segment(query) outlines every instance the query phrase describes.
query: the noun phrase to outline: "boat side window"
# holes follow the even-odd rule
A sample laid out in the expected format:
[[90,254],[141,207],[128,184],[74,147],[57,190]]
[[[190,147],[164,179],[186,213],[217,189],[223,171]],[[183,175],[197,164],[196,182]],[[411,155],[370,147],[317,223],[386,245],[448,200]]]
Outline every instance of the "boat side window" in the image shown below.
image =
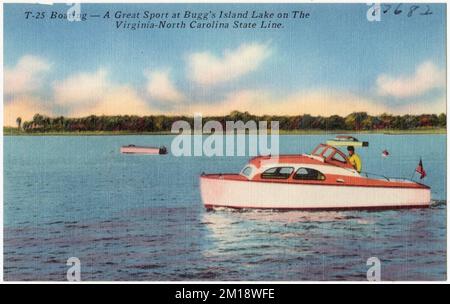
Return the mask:
[[261,178],[266,179],[285,179],[289,178],[294,170],[294,168],[290,167],[275,167],[268,169],[261,174]]
[[299,168],[294,175],[293,178],[299,180],[325,180],[325,176],[319,171],[314,169],[301,167],[303,168]]
[[252,173],[252,169],[249,165],[248,167],[246,167],[242,170],[242,174],[247,177],[249,177]]

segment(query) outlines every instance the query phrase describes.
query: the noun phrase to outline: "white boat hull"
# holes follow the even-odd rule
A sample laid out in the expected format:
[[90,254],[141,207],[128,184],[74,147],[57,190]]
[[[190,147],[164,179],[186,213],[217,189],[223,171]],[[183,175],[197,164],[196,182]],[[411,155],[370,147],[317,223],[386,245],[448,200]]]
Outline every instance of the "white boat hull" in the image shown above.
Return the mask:
[[210,178],[203,176],[200,179],[201,198],[206,208],[222,207],[239,208],[280,209],[311,210],[363,209],[384,209],[429,207],[431,199],[430,188],[377,187],[330,185],[293,184],[231,180],[216,178]]

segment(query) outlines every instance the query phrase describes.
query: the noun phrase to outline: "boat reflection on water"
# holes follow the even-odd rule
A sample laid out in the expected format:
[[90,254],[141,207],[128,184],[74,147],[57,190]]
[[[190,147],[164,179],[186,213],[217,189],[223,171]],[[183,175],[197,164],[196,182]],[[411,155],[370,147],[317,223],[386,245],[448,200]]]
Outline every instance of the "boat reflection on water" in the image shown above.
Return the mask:
[[314,212],[304,211],[289,211],[271,210],[253,209],[239,210],[223,207],[225,208],[217,208],[213,211],[205,212],[205,218],[211,217],[211,218],[217,219],[217,217],[224,217],[228,216],[233,217],[237,220],[243,220],[260,221],[268,223],[273,222],[284,223],[315,222],[331,222],[349,219],[343,212],[335,211],[318,211]]
[[272,249],[277,250],[281,247],[286,247],[282,250],[291,250],[289,243],[296,242],[299,246],[302,241],[307,241],[313,238],[319,239],[333,237],[333,226],[349,226],[368,225],[372,224],[376,221],[371,212],[358,213],[358,215],[353,212],[318,212],[296,211],[262,210],[251,209],[241,210],[237,210],[229,208],[217,208],[212,211],[206,211],[203,213],[202,222],[210,233],[211,240],[216,243],[218,249],[218,253],[224,254],[229,249],[235,247],[238,243],[242,250],[247,250],[266,248],[264,253],[258,252],[261,254],[269,253]]
[[[212,211],[204,211],[201,222],[208,232],[207,239],[209,246],[205,247],[202,253],[203,258],[218,265],[234,265],[231,269],[237,273],[222,274],[226,280],[243,279],[261,280],[261,273],[271,273],[271,279],[277,280],[296,279],[310,279],[321,280],[335,278],[335,272],[341,272],[328,267],[346,267],[347,262],[365,267],[365,262],[360,257],[366,253],[358,251],[355,246],[361,238],[371,240],[370,233],[374,228],[375,218],[379,212],[311,212],[299,211],[259,210],[254,209],[240,210],[221,208],[216,208]],[[364,279],[363,272],[358,272],[354,279]],[[331,271],[329,275],[323,271]],[[385,215],[389,218],[391,212]],[[345,258],[340,257],[345,255],[350,255]],[[287,269],[284,265],[291,265]]]

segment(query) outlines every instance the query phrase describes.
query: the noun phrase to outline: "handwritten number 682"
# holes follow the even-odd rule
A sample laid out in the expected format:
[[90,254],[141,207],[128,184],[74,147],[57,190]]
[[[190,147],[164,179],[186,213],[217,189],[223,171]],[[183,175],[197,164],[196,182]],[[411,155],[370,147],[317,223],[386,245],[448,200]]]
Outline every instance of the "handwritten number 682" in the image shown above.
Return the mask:
[[[407,17],[412,17],[416,11],[421,9],[421,5],[411,5],[408,10]],[[418,14],[424,16],[433,14],[429,5],[425,5],[426,9],[425,8]],[[391,9],[394,5],[387,4],[383,4],[383,11],[382,9],[383,14],[387,14]],[[398,4],[395,8],[393,13],[395,14],[393,15],[400,15],[403,11],[401,8],[402,4]]]

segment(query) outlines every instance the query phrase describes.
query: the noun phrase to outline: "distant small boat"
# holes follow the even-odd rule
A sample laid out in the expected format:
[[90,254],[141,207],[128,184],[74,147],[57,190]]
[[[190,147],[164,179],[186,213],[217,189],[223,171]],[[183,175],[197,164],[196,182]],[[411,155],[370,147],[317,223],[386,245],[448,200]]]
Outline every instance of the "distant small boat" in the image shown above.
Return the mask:
[[154,154],[154,155],[158,154],[160,155],[167,154],[167,150],[165,146],[159,147],[149,147],[143,146],[130,145],[126,146],[122,146],[119,151],[123,154]]
[[368,147],[369,143],[365,141],[360,141],[354,137],[350,136],[336,136],[334,139],[326,141],[327,145],[336,146],[347,146],[364,147]]

